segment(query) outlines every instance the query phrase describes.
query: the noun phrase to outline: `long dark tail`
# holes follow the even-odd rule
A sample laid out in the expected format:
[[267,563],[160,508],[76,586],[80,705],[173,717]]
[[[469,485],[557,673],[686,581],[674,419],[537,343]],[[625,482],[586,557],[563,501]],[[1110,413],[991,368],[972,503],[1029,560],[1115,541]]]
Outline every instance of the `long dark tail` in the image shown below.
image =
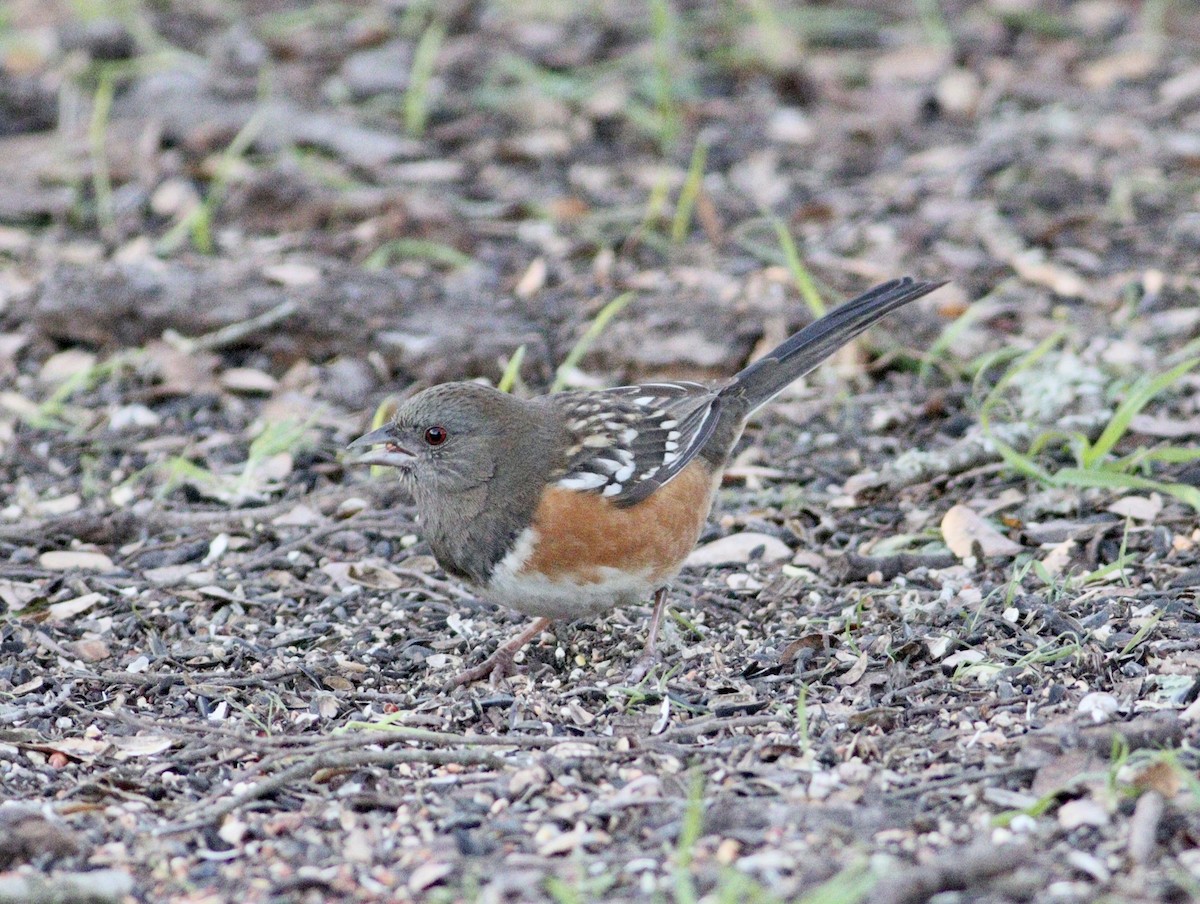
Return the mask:
[[743,407],[746,414],[760,407],[794,381],[809,372],[845,343],[861,333],[879,319],[902,306],[935,290],[946,283],[918,281],[905,276],[877,286],[839,307],[796,333],[767,355],[757,360],[738,373],[721,394]]

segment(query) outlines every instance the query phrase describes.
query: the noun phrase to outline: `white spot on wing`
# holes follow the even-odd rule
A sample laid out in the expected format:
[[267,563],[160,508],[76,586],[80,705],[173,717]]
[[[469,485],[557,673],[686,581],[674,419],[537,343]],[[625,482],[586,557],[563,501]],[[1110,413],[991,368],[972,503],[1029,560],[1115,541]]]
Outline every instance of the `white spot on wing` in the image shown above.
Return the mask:
[[605,488],[602,495],[606,497],[614,496],[620,493],[624,488],[621,483],[612,483]]
[[605,475],[587,472],[580,472],[566,476],[558,481],[558,486],[566,489],[581,490],[595,489],[607,483],[609,479]]

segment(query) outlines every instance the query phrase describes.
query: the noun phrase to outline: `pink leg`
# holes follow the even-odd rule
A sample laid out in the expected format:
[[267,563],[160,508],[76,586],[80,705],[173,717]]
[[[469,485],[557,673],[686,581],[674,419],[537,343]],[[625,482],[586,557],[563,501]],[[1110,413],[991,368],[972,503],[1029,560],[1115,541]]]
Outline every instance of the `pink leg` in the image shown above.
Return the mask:
[[659,658],[656,648],[660,626],[667,602],[667,588],[663,587],[656,591],[654,597],[654,608],[643,653],[635,663],[628,676],[627,681],[631,684],[637,684],[644,678],[651,668],[659,662]]
[[537,618],[519,633],[504,643],[490,656],[479,665],[465,670],[454,676],[446,685],[447,689],[471,683],[489,676],[493,684],[512,674],[514,654],[546,629],[551,623],[549,618]]

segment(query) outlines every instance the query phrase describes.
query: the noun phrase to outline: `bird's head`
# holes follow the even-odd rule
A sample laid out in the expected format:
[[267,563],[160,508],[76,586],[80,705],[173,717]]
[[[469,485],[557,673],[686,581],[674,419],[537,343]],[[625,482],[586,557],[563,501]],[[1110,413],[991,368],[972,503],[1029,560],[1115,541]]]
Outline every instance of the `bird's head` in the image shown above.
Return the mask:
[[496,475],[498,457],[509,453],[526,420],[523,404],[509,395],[476,383],[459,382],[439,385],[423,391],[404,401],[387,424],[353,441],[348,448],[357,452],[355,463],[395,467],[420,504],[423,499],[443,499],[478,487]]

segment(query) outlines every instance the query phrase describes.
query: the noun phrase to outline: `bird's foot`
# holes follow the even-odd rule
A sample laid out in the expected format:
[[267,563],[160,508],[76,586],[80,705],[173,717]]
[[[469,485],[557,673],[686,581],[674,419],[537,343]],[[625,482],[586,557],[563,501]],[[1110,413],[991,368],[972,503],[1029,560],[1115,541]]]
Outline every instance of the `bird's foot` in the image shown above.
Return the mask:
[[667,604],[667,588],[663,587],[656,591],[654,598],[654,607],[643,652],[627,675],[627,683],[631,685],[639,684],[647,675],[653,667],[662,662],[657,650],[657,640],[661,623]]
[[488,677],[493,686],[514,673],[515,669],[514,657],[517,652],[549,626],[550,620],[546,618],[538,618],[519,633],[504,643],[490,656],[478,665],[464,670],[451,678],[445,686],[447,691]]
[[445,689],[450,690],[456,687],[469,684],[487,678],[493,686],[497,684],[505,678],[515,674],[514,654],[502,647],[478,665],[466,669],[453,676],[446,684]]

